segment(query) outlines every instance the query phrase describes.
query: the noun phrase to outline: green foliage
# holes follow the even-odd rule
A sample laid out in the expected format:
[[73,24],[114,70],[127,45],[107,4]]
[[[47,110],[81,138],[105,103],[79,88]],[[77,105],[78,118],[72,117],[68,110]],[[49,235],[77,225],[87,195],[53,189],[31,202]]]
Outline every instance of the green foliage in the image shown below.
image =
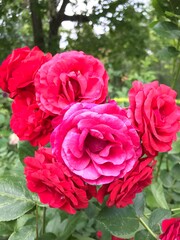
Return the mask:
[[37,147],[33,147],[28,141],[20,141],[18,144],[18,148],[19,158],[23,165],[24,163],[23,161],[26,156],[34,156],[34,154],[37,149]]
[[0,217],[0,221],[8,221],[16,219],[23,215],[34,207],[34,203],[21,177],[18,181],[17,178],[5,177],[7,178],[1,178],[0,181],[0,209],[1,213]]
[[120,209],[114,208],[116,207],[110,208],[103,208],[100,212],[97,218],[97,220],[105,226],[111,233],[113,235],[123,238],[129,238],[133,236],[138,229],[139,227],[139,223],[134,210],[131,206],[128,206],[128,207]]

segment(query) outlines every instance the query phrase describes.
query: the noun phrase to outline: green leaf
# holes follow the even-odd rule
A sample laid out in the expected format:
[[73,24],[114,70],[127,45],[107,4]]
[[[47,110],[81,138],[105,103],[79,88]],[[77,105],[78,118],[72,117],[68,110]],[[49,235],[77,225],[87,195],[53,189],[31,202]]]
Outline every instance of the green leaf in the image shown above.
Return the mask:
[[154,25],[153,29],[157,32],[156,33],[163,37],[171,38],[175,39],[173,38],[179,38],[180,36],[180,31],[177,25],[169,21],[161,21]]
[[167,218],[171,218],[171,211],[166,209],[158,208],[159,209],[155,209],[152,213],[149,219],[149,226],[150,228],[154,228],[157,224],[161,224],[162,220]]
[[178,163],[174,165],[171,171],[171,175],[177,180],[180,180],[180,164]]
[[52,233],[45,233],[45,234],[38,238],[38,240],[56,240],[56,235]]
[[[49,208],[47,210],[47,217],[48,217],[47,220],[48,222],[46,226],[46,232],[51,232],[56,235],[58,236],[61,232],[61,218],[59,212],[61,212],[57,209]],[[48,216],[49,214],[51,216]]]
[[[74,237],[78,240],[95,240],[95,239],[90,237],[79,235],[81,234],[74,234],[73,237]],[[102,239],[102,238],[101,237],[101,239]]]
[[62,236],[61,234],[60,239],[66,240],[73,233],[76,228],[76,226],[80,220],[82,216],[82,212],[78,212],[74,215],[70,215],[68,218],[68,221],[66,226],[64,230]]
[[0,236],[8,236],[14,231],[15,221],[9,221],[11,222],[6,223],[8,222],[0,222]]
[[20,160],[24,166],[24,162],[23,161],[25,157],[30,156],[34,156],[34,153],[37,149],[37,147],[33,147],[28,141],[20,141],[18,145],[19,156]]
[[36,223],[36,218],[34,214],[35,213],[29,213],[31,214],[26,214],[17,219],[16,224],[16,228],[18,228],[18,229],[26,225],[32,225],[30,226],[34,225],[35,227]]
[[172,150],[167,153],[169,154],[179,154],[180,152],[180,139],[176,140],[178,141],[173,142],[172,146]]
[[133,237],[135,233],[138,229],[139,227],[139,223],[134,210],[132,206],[129,206],[125,208],[115,208],[117,207],[110,208],[104,207],[106,208],[102,209],[97,218],[97,220],[105,226],[111,233],[113,235],[123,238],[128,238]]
[[160,56],[161,58],[166,59],[173,58],[178,56],[180,52],[174,47],[172,46],[167,46],[169,47],[164,47],[162,50],[158,51],[159,58]]
[[156,182],[151,185],[151,190],[154,197],[159,206],[159,207],[167,209],[169,209],[168,205],[165,198],[163,187],[161,182],[159,181],[160,182]]
[[137,215],[137,216],[141,217],[143,215],[144,211],[145,202],[144,201],[144,194],[142,193],[138,193],[140,194],[136,194],[136,197],[134,201],[134,208]]
[[135,235],[134,240],[155,240],[155,238],[146,230],[140,230],[142,231],[138,231]]
[[162,170],[160,174],[160,177],[162,181],[164,187],[169,188],[171,188],[174,182],[174,181],[170,173],[171,172],[169,172],[166,170]]
[[35,229],[37,229],[33,226],[29,225],[28,226],[24,226],[13,233],[11,235],[8,240],[34,240],[36,235]]
[[12,178],[8,177],[10,178],[1,178],[0,181],[0,221],[8,221],[16,219],[24,214],[34,207],[35,204],[32,200],[28,191],[22,181],[18,181],[16,178]]
[[174,184],[173,188],[173,191],[177,193],[180,193],[180,181],[178,181]]

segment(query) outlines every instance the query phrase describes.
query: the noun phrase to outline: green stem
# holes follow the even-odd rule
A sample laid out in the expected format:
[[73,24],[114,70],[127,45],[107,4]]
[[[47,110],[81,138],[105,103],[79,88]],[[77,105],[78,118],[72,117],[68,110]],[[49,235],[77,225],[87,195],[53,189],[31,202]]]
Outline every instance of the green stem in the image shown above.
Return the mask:
[[176,209],[171,209],[172,212],[179,211],[180,211],[180,208],[174,208]]
[[147,230],[156,240],[157,238],[157,236],[149,227],[144,221],[143,219],[139,217],[139,220],[140,222]]
[[43,216],[42,229],[42,234],[46,233],[45,232],[46,218],[46,208],[43,208]]
[[157,182],[159,175],[161,166],[163,158],[164,155],[162,153],[160,156],[160,159],[157,171],[155,179]]
[[169,162],[167,157],[166,160],[166,168],[168,172],[170,171],[169,166]]
[[38,240],[39,236],[38,235],[38,205],[36,205],[36,240]]

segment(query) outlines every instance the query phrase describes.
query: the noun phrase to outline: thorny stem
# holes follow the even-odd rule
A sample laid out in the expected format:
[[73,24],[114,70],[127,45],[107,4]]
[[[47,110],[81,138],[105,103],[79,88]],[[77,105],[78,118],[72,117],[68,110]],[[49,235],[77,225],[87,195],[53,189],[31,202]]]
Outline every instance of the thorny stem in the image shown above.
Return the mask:
[[36,205],[36,240],[38,240],[38,236],[39,238],[38,233],[38,205]]
[[46,208],[43,208],[43,215],[42,228],[42,234],[46,233],[45,232],[46,216]]
[[140,222],[147,230],[155,239],[157,239],[157,235],[151,230],[141,217],[139,217],[139,220]]

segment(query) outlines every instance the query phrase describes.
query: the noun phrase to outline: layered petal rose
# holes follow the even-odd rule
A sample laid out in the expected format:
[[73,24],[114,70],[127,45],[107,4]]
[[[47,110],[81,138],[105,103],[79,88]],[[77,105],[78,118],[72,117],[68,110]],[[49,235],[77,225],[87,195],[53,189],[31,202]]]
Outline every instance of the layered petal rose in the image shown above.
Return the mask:
[[84,102],[101,103],[105,101],[108,91],[108,76],[102,63],[97,59],[90,55],[87,55],[82,52],[74,51],[70,51],[58,54],[57,54],[48,62],[41,67],[37,74],[35,78],[36,93],[37,100],[39,105],[42,110],[48,113],[59,114],[61,110],[73,102]]
[[60,162],[56,162],[56,160],[52,154],[50,148],[41,148],[35,152],[35,157],[26,157],[24,160],[25,165],[25,170],[24,172],[26,176],[27,186],[30,191],[37,193],[42,203],[47,204],[51,207],[60,209],[65,211],[70,214],[75,214],[77,209],[82,209],[88,207],[88,198],[87,194],[88,190],[88,186],[77,176],[70,172],[66,166]]
[[148,155],[156,156],[158,152],[165,152],[171,150],[172,141],[176,139],[176,134],[180,129],[180,108],[176,104],[175,100],[177,93],[169,87],[165,85],[161,84],[157,81],[145,84],[138,81],[134,81],[132,87],[129,92],[129,100],[130,104],[129,109],[129,115],[132,120],[134,126],[137,130],[141,138],[145,153]]
[[34,78],[34,76],[42,64],[46,62],[52,58],[52,55],[49,53],[45,55],[38,47],[34,47],[32,50],[28,47],[24,47],[22,48],[18,48],[12,51],[12,53],[5,59],[0,67],[0,87],[4,91],[10,93],[10,97],[12,97],[12,98],[17,94],[18,90],[23,88],[33,82]]
[[126,174],[123,178],[118,179],[113,182],[112,183],[103,185],[99,190],[97,195],[97,199],[101,204],[104,200],[104,196],[108,195],[108,200],[107,198],[106,205],[109,207],[115,206],[118,208],[123,208],[130,204],[132,204],[136,194],[142,192],[143,189],[147,186],[151,184],[152,179],[153,167],[155,163],[155,161],[151,158],[144,158],[146,159],[141,159],[136,162],[135,165],[131,171]]
[[75,174],[82,177],[86,183],[96,185],[109,183],[118,178],[122,177],[131,170],[141,154],[141,149],[140,140],[138,135],[127,116],[125,110],[120,108],[115,102],[105,104],[77,103],[72,105],[66,112],[61,122],[54,130],[51,136],[51,144],[53,152],[59,161],[64,163]]
[[175,240],[179,240],[180,238],[180,218],[170,218],[172,219],[167,219],[163,220],[162,225],[162,231],[163,233],[158,237],[162,240],[171,240],[169,239]]
[[12,105],[12,116],[10,122],[10,126],[14,133],[16,133],[20,140],[26,140],[30,142],[33,146],[38,146],[38,145],[42,146],[48,143],[50,139],[50,135],[53,129],[51,122],[52,121],[52,117],[40,110],[35,100],[35,96],[34,92],[32,86],[32,88],[28,88],[28,91],[24,91],[20,94],[15,97],[13,102]]

